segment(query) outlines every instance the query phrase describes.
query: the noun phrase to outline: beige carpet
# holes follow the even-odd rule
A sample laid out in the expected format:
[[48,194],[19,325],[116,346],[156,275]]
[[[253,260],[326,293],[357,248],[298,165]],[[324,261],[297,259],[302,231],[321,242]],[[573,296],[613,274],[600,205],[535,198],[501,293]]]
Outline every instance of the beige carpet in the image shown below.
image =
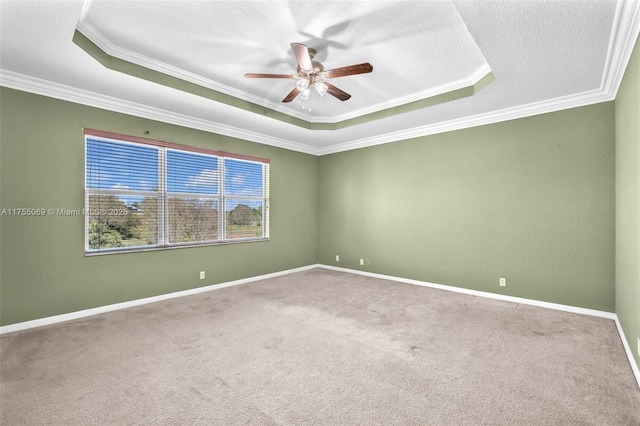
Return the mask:
[[319,269],[309,271],[5,335],[0,338],[1,425],[524,425],[640,425],[640,393],[613,321]]

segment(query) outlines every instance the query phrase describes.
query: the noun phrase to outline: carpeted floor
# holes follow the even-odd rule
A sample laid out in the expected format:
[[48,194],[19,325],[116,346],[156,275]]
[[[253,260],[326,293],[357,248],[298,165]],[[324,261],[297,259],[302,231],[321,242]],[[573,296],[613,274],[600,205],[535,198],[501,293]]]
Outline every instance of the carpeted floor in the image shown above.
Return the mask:
[[640,393],[613,321],[605,319],[504,302],[322,269],[316,269],[290,275],[0,336],[0,423],[4,425],[496,425],[640,425]]

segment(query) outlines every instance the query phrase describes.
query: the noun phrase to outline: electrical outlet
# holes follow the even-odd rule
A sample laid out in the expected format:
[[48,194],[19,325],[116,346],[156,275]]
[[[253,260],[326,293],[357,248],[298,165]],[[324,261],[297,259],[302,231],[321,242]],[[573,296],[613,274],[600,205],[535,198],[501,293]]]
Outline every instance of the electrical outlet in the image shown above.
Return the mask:
[[205,279],[205,271],[200,271],[200,277],[201,281],[203,279]]
[[506,287],[507,283],[506,285],[506,278],[500,278],[499,281],[499,285],[502,287]]
[[335,258],[336,262],[339,262],[340,260],[340,259],[339,255],[336,255]]
[[364,265],[364,259],[360,259],[360,265]]

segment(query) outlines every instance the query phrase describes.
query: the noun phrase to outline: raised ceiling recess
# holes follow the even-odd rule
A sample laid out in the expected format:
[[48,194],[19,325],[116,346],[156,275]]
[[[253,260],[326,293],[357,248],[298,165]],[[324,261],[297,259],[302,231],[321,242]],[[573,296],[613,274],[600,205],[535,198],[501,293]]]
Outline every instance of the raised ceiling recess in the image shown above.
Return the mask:
[[[334,130],[420,109],[437,104],[473,95],[495,79],[490,67],[468,30],[452,1],[412,2],[411,7],[402,6],[407,13],[396,13],[397,2],[328,2],[319,7],[317,2],[163,2],[160,8],[155,1],[115,2],[107,0],[92,0],[86,4],[73,38],[76,44],[107,68],[302,127],[315,130]],[[283,78],[257,84],[256,80],[244,78],[246,72],[292,75],[299,63],[291,42],[313,48],[314,60],[331,69],[371,62],[375,71],[339,80],[340,92],[350,94],[348,102],[340,102],[333,96],[321,96],[313,91],[307,99],[297,95],[283,104],[283,94],[291,93],[296,86],[296,80]]]
[[[81,0],[49,1],[0,0],[0,85],[6,87],[99,108],[315,155],[324,155],[614,100],[640,30],[640,0],[507,1],[362,1],[356,0],[313,2],[218,0],[145,1]],[[374,72],[335,79],[335,85],[352,97],[344,102],[331,96],[310,96],[307,103],[298,98],[283,104],[283,97],[292,90],[293,79],[256,80],[243,77],[248,72],[292,74],[298,62],[289,45],[295,41],[316,50],[314,58],[328,70],[361,63],[371,63]]]

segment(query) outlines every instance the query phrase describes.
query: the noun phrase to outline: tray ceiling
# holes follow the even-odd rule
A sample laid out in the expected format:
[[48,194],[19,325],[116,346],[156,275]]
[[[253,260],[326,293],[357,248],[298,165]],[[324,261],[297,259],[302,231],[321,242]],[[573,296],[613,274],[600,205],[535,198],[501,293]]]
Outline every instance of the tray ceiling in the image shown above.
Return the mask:
[[[638,2],[594,1],[482,1],[347,1],[319,3],[302,1],[126,1],[103,0],[54,2],[1,0],[0,79],[1,85],[318,155],[589,104],[613,99],[638,33],[640,9]],[[244,79],[245,72],[292,74],[297,62],[288,44],[301,42],[317,50],[316,58],[328,69],[365,62],[373,64],[373,73],[331,79],[332,83],[353,96],[346,102],[313,93],[308,101],[280,102],[295,84],[291,79]]]
[[[474,92],[459,89],[471,88],[483,78],[491,74],[490,68],[452,2],[411,2],[411,13],[398,13],[397,2],[336,2],[319,7],[313,2],[167,2],[160,9],[151,1],[128,2],[113,8],[113,2],[94,0],[89,4],[76,28],[92,43],[81,40],[78,44],[98,59],[104,55],[142,66],[134,68],[137,75],[154,81],[155,72],[144,73],[146,68],[196,84],[193,93],[225,103],[224,94],[300,119],[302,127],[331,129],[335,126],[314,126],[313,123],[359,123],[393,114],[390,109],[402,105],[405,110],[420,109],[428,98],[432,104],[440,103],[436,98],[447,100],[468,96]],[[329,69],[366,62],[371,58],[379,58],[373,73],[334,79],[331,83],[354,95],[349,101],[342,102],[330,96],[323,97],[313,92],[308,100],[297,98],[291,103],[280,102],[294,86],[296,81],[284,79],[257,80],[243,78],[245,72],[294,74],[297,62],[289,46],[293,40],[316,50],[315,59]],[[393,36],[379,29],[389,25],[389,16],[393,16]],[[234,107],[242,107],[243,103],[233,102]],[[130,69],[120,63],[119,69]],[[365,120],[352,120],[367,115]],[[295,125],[300,120],[288,120]]]

